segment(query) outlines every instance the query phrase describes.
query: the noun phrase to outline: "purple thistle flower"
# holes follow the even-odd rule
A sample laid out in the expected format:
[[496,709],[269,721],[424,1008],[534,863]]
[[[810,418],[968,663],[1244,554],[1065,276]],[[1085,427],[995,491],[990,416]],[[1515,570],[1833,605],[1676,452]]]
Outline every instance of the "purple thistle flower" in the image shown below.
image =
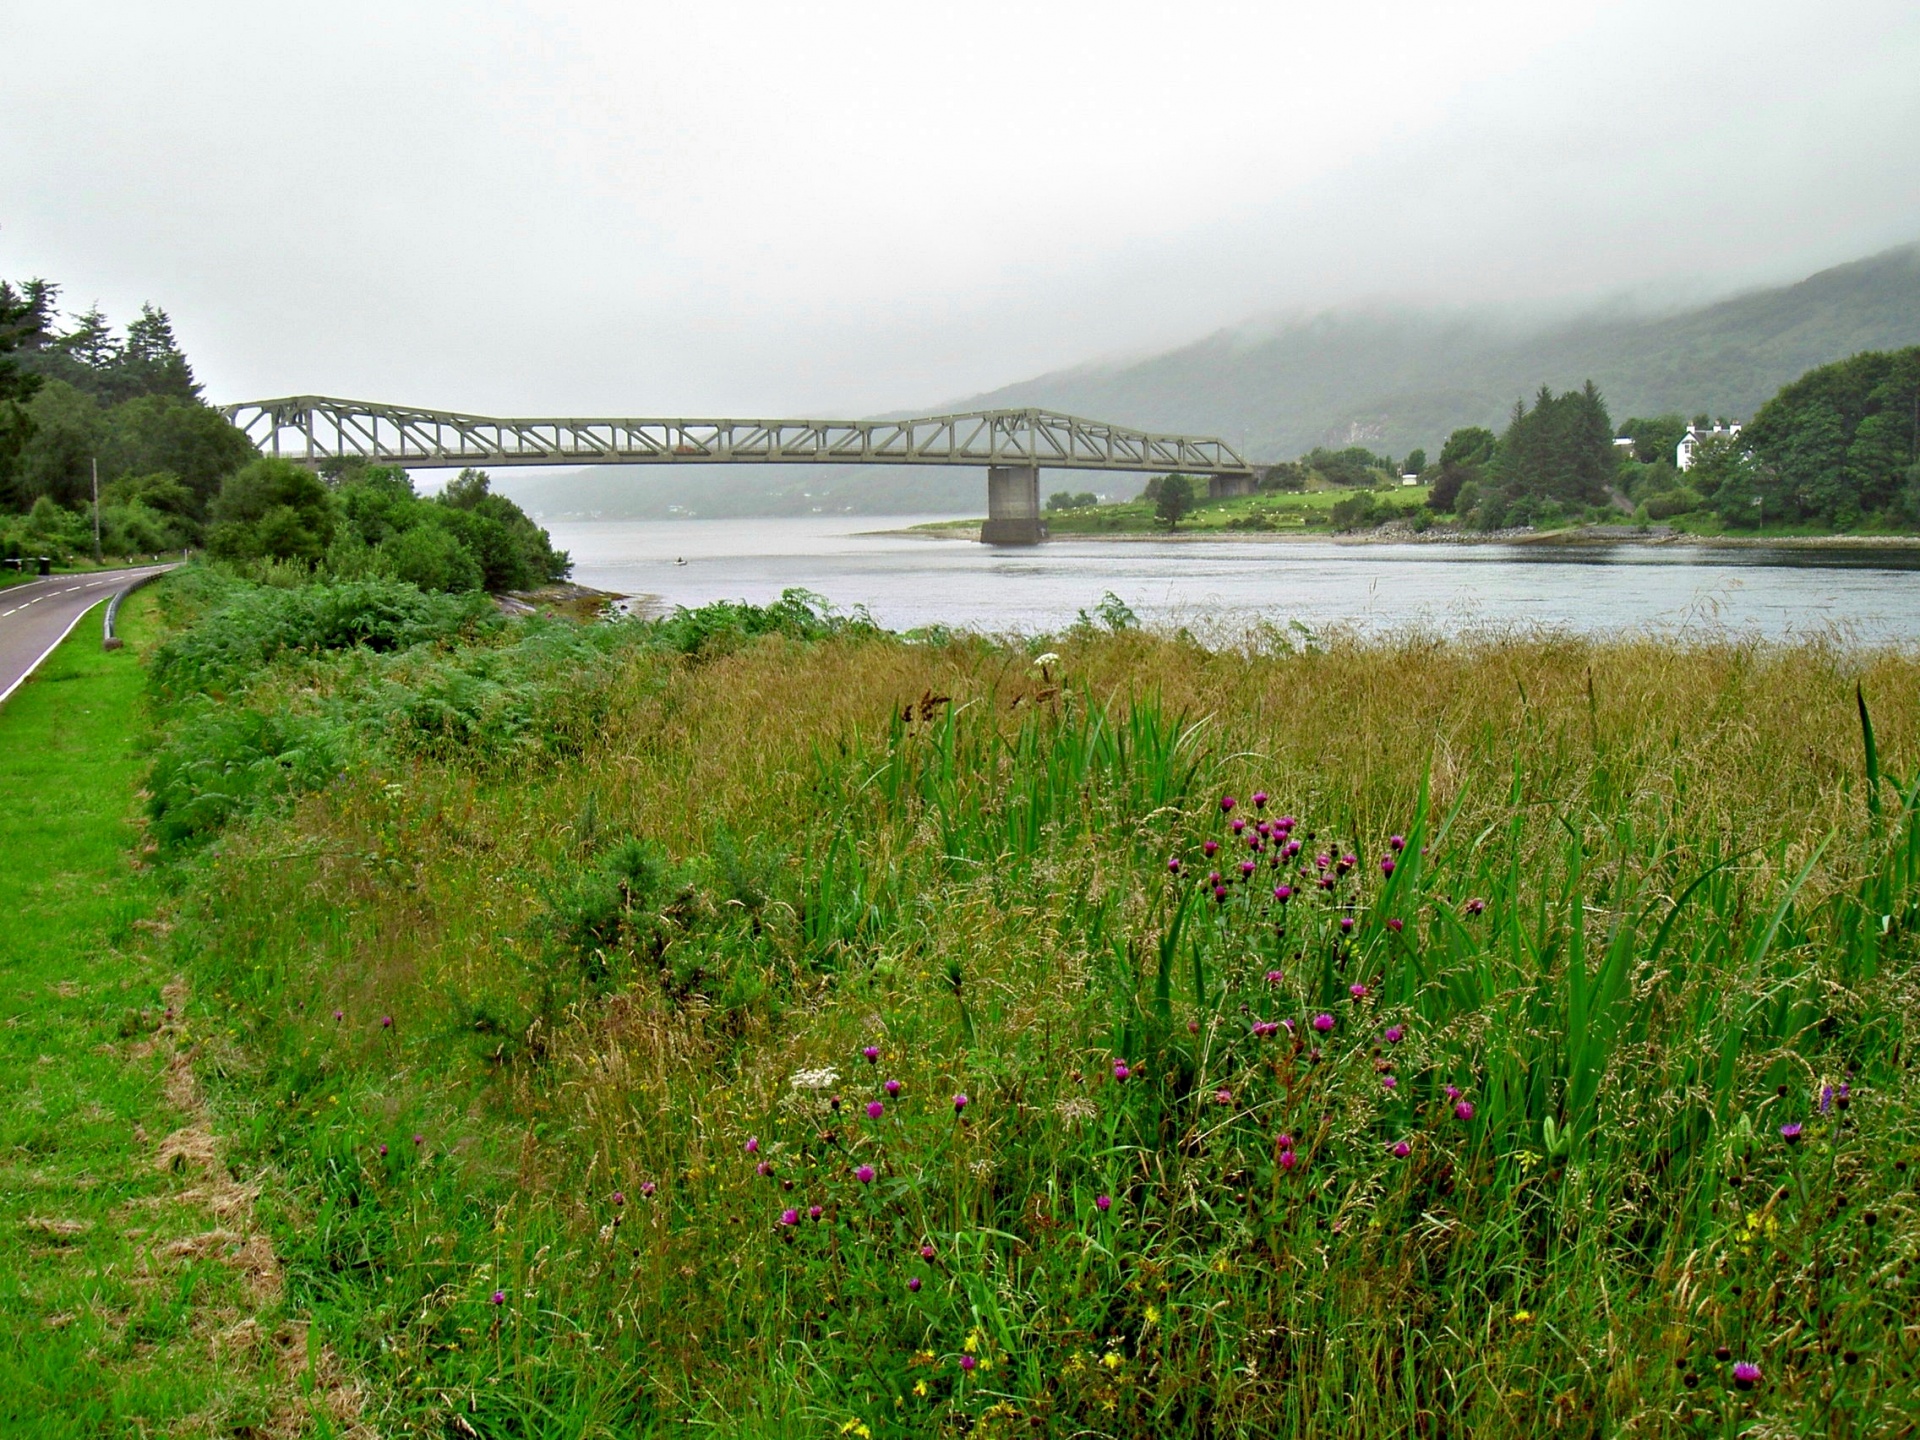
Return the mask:
[[1217,852],[1219,848],[1218,842],[1212,838],[1208,838],[1203,844],[1202,848],[1204,855],[1211,859]]
[[1354,927],[1354,919],[1350,916],[1342,916],[1340,922],[1340,929],[1343,934],[1350,934]]
[[1317,1031],[1324,1032],[1331,1031],[1335,1026],[1335,1020],[1331,1014],[1323,1012],[1315,1016],[1312,1021],[1313,1028]]
[[1404,924],[1403,920],[1398,917],[1393,917],[1386,920],[1385,924],[1388,930],[1396,934],[1401,933]]
[[1223,814],[1229,813],[1234,809],[1236,802],[1233,796],[1229,795],[1224,795],[1220,801],[1220,808]]
[[820,1205],[816,1204],[810,1206],[807,1213],[810,1220],[816,1222],[820,1221],[823,1215],[823,1211]]
[[643,1198],[649,1198],[655,1194],[657,1188],[654,1182],[650,1181],[644,1181],[640,1188],[640,1192]]
[[1301,851],[1301,843],[1296,840],[1289,840],[1285,848],[1285,856],[1290,859],[1298,855]]
[[976,1368],[977,1362],[976,1358],[970,1353],[961,1355],[959,1363],[961,1369],[965,1372],[971,1372]]
[[1450,1084],[1444,1087],[1448,1100],[1457,1100],[1461,1098],[1463,1092],[1456,1086]]
[[894,1078],[890,1078],[885,1082],[883,1087],[889,1097],[897,1097],[901,1088],[901,1082]]
[[1404,1038],[1404,1031],[1401,1026],[1397,1025],[1388,1028],[1384,1033],[1385,1040],[1391,1044],[1397,1044]]
[[623,1206],[625,1202],[624,1193],[617,1190],[611,1193],[610,1199],[612,1204],[617,1207]]
[[1168,869],[1170,873],[1177,875],[1181,869],[1181,861],[1178,856],[1168,858]]
[[1402,1140],[1395,1143],[1391,1148],[1391,1153],[1395,1158],[1406,1159],[1411,1153],[1411,1147],[1408,1141]]
[[1257,809],[1264,809],[1268,802],[1269,797],[1265,791],[1256,791],[1251,798],[1253,803]]
[[1349,986],[1349,993],[1351,998],[1356,1001],[1363,999],[1368,993],[1368,988],[1364,983],[1355,982]]
[[1750,1362],[1743,1361],[1735,1364],[1733,1368],[1733,1376],[1736,1386],[1743,1390],[1752,1388],[1761,1378],[1761,1372],[1758,1366]]
[[[337,1008],[333,1013],[333,1018],[336,1023],[340,1022],[343,1018],[343,1011]],[[171,1008],[169,1008],[168,1017],[171,1018]]]
[[504,1290],[495,1290],[490,1297],[490,1303],[496,1306],[500,1306],[505,1303],[506,1297]]
[[1240,835],[1245,831],[1247,823],[1244,818],[1237,817],[1232,820],[1230,827],[1232,831],[1236,835]]
[[922,1282],[919,1276],[909,1277],[907,1284],[909,1291],[916,1293],[922,1288]]
[[415,1133],[412,1137],[413,1144],[418,1147],[424,1144],[424,1136],[419,1133]]
[[871,1165],[863,1164],[855,1170],[855,1177],[862,1185],[871,1184],[875,1178],[876,1172]]
[[1396,866],[1394,858],[1390,855],[1380,858],[1380,868],[1384,877],[1389,877],[1394,873]]
[[1294,1140],[1290,1133],[1283,1132],[1276,1136],[1275,1143],[1277,1148],[1283,1152],[1291,1151],[1294,1146]]
[[1357,858],[1351,853],[1345,853],[1339,859],[1336,868],[1343,872],[1352,869],[1357,863]]
[[1223,885],[1216,885],[1214,889],[1213,894],[1216,903],[1225,903],[1228,897],[1228,892]]
[[1214,1097],[1215,1103],[1219,1105],[1230,1105],[1233,1099],[1231,1091],[1225,1087],[1216,1090]]
[[1273,894],[1275,900],[1284,905],[1288,903],[1292,897],[1293,893],[1291,886],[1282,883],[1274,889]]
[[1297,1153],[1291,1149],[1282,1150],[1277,1162],[1282,1170],[1290,1172],[1298,1165]]
[[875,1100],[869,1102],[866,1107],[866,1113],[870,1119],[878,1120],[883,1116],[885,1107],[882,1102]]
[[1849,1107],[1850,1101],[1850,1085],[1844,1081],[1838,1088],[1836,1094],[1836,1106],[1843,1111]]
[[799,1211],[793,1208],[787,1208],[780,1213],[779,1222],[783,1226],[793,1226],[798,1224],[800,1218]]
[[1454,1107],[1454,1113],[1460,1121],[1470,1121],[1474,1114],[1474,1107],[1471,1102],[1462,1099]]
[[1801,1122],[1793,1121],[1779,1126],[1779,1133],[1788,1144],[1796,1144],[1801,1139],[1803,1128]]
[[861,1050],[864,1057],[871,1065],[877,1063],[880,1055],[879,1047],[872,1045],[868,1045]]
[[964,1093],[958,1093],[953,1098],[953,1105],[957,1115],[964,1110],[969,1103],[969,1097]]
[[393,1020],[390,1015],[382,1016],[381,1025],[383,1029],[390,1029],[393,1024]]
[[1295,1028],[1294,1022],[1291,1018],[1285,1018],[1279,1023],[1291,1034]]
[[1486,903],[1484,899],[1476,897],[1468,900],[1465,908],[1469,915],[1477,916],[1483,913],[1486,907]]
[[1103,1213],[1110,1210],[1112,1202],[1110,1196],[1102,1194],[1095,1198],[1094,1202],[1097,1209]]
[[1316,856],[1315,863],[1318,869],[1325,871],[1332,865],[1332,857],[1326,853],[1322,853]]
[[757,1154],[760,1146],[757,1137],[749,1137],[744,1146],[745,1152],[749,1154]]
[[1240,864],[1240,870],[1243,880],[1251,877],[1256,869],[1256,863],[1250,860],[1243,860]]
[[757,1176],[766,1177],[772,1173],[772,1166],[767,1162],[763,1160],[756,1163],[755,1169]]
[[383,1158],[387,1156],[389,1152],[387,1144],[383,1142],[378,1147],[378,1154]]
[[920,1254],[923,1260],[930,1262],[935,1258],[935,1247],[930,1243],[923,1243],[920,1249]]
[[1333,876],[1329,874],[1323,874],[1319,877],[1318,884],[1319,888],[1323,890],[1330,891],[1334,889],[1335,885],[1335,881]]
[[1115,1060],[1113,1067],[1113,1078],[1117,1081],[1124,1082],[1129,1078],[1132,1072],[1124,1060]]
[[1266,972],[1264,978],[1266,983],[1270,986],[1276,986],[1283,982],[1283,972],[1277,969],[1273,969]]
[[1404,850],[1406,842],[1403,836],[1396,834],[1390,837],[1389,841],[1389,845],[1392,850],[1396,852],[1400,852]]
[[1384,1088],[1390,1091],[1397,1087],[1397,1079],[1392,1073],[1387,1073],[1382,1076],[1382,1084]]

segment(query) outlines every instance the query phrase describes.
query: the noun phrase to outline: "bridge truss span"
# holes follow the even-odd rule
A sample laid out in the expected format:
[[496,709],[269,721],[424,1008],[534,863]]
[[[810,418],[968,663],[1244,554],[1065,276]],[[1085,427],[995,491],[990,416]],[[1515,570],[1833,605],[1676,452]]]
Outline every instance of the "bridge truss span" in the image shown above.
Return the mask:
[[1239,454],[1218,438],[1154,433],[1039,409],[1013,409],[883,420],[595,419],[497,418],[311,396],[231,404],[224,412],[263,452],[314,465],[355,460],[429,468],[599,464],[798,463],[1020,467],[1146,473],[1178,471],[1205,476],[1241,476],[1251,470]]

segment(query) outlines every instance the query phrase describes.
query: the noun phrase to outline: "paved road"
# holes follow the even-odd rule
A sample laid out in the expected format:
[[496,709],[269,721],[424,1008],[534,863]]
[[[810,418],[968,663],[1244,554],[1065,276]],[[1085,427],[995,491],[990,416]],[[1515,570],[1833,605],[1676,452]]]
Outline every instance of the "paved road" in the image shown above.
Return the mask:
[[90,609],[143,577],[170,567],[156,565],[90,574],[55,576],[0,589],[0,702],[4,702]]

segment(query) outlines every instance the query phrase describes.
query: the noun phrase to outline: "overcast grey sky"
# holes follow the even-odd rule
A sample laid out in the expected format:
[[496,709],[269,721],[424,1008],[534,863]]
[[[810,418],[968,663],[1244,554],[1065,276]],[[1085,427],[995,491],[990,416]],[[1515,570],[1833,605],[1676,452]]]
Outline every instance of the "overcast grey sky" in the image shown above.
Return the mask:
[[96,298],[121,320],[144,298],[166,304],[213,399],[319,392],[498,413],[839,414],[929,405],[1055,367],[1179,342],[1252,317],[1379,298],[1554,301],[1779,279],[1920,236],[1920,7],[1908,0],[1614,0],[1295,3],[834,0],[675,3],[0,3],[0,274],[58,278],[75,309]]

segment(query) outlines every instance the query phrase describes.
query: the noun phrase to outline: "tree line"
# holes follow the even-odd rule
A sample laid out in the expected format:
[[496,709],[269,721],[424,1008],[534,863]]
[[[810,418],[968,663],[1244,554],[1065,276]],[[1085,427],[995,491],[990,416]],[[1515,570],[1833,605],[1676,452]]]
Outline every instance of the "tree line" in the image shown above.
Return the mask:
[[201,547],[220,559],[247,566],[287,564],[344,576],[384,575],[443,591],[519,589],[566,577],[570,561],[510,498],[493,493],[485,472],[466,470],[436,498],[420,498],[403,468],[347,463],[316,474],[292,462],[261,456],[246,436],[207,403],[165,311],[149,304],[119,332],[97,307],[63,317],[58,285],[37,278],[18,286],[0,280],[0,557],[48,554],[63,562],[93,549],[93,480],[100,481],[101,549],[124,556]]
[[[1780,524],[1822,530],[1907,530],[1920,523],[1920,346],[1890,352],[1868,352],[1814,368],[1776,392],[1736,435],[1723,417],[1664,415],[1611,424],[1604,399],[1592,384],[1557,395],[1544,385],[1531,406],[1519,402],[1501,435],[1477,426],[1453,431],[1429,472],[1429,506],[1483,530],[1592,515],[1666,520],[1685,515],[1709,516],[1730,530]],[[1691,427],[1699,434],[1689,470],[1679,470],[1676,451]]]

